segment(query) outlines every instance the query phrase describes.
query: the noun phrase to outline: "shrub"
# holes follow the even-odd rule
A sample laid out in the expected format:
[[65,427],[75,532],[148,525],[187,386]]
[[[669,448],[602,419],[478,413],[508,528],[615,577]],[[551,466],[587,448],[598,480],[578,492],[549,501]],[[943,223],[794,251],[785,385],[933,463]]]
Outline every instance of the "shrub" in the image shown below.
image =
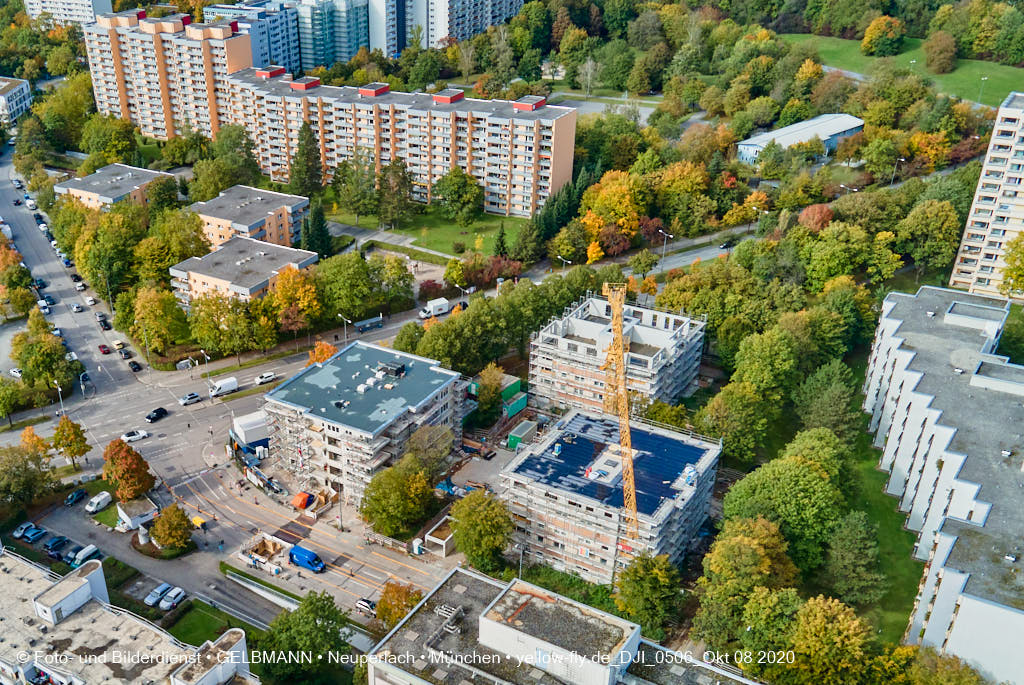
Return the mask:
[[955,40],[949,32],[939,30],[929,35],[923,46],[926,56],[926,65],[929,71],[938,74],[948,73],[954,70],[956,65],[956,52],[957,48]]
[[466,250],[466,246],[464,242],[457,241],[452,244],[453,253],[458,254],[463,254]]
[[865,31],[864,37],[861,43],[861,50],[864,54],[880,56],[891,56],[899,53],[906,33],[905,26],[901,20],[887,16],[880,16],[873,20]]

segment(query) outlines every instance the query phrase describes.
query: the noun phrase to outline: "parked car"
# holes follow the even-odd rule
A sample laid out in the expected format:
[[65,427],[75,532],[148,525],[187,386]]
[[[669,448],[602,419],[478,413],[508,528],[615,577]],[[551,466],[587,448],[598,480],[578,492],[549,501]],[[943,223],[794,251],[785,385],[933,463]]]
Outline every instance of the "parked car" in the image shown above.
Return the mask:
[[162,583],[148,593],[144,600],[144,604],[151,607],[156,606],[173,587],[168,583]]
[[84,311],[84,307],[78,303],[74,303],[73,305],[72,303],[72,311],[75,312],[80,312]]
[[23,534],[22,539],[32,545],[46,535],[45,529],[38,527],[33,527],[32,529]]
[[96,304],[96,300],[95,298],[91,296],[87,296],[85,299],[85,303],[90,306],[92,306]]
[[20,198],[16,198],[13,202],[13,203],[15,206],[19,206],[22,204],[22,200]]
[[9,375],[15,378],[21,378],[23,374],[22,369],[15,367],[8,371]]
[[148,437],[149,435],[147,431],[139,429],[131,430],[120,436],[122,441],[129,443],[137,441]]
[[132,360],[128,362],[128,366],[132,372],[137,373],[142,370],[141,366],[137,361]]
[[111,349],[105,344],[99,344],[98,348],[101,353],[101,354],[106,355],[111,353]]
[[118,353],[121,359],[126,360],[131,359],[132,355],[130,351],[123,349],[119,349]]
[[38,289],[42,289],[46,288],[48,284],[44,279],[40,278],[34,278],[33,285]]
[[75,284],[75,290],[81,292],[86,290],[87,286],[85,283],[80,281]]
[[91,382],[91,378],[87,372],[83,372],[80,376],[80,379],[82,383],[89,382]]
[[70,565],[81,551],[83,550],[83,546],[75,544],[70,547],[65,553],[62,559],[63,563]]
[[12,533],[12,537],[15,539],[21,539],[25,533],[35,528],[35,526],[31,521],[26,521],[19,525]]
[[112,343],[112,345],[115,350],[120,350],[127,346],[126,345],[123,341],[119,340],[117,340]]
[[71,273],[70,276],[71,281],[77,283],[82,281],[82,279],[80,275],[76,273]]
[[201,401],[202,397],[197,393],[193,392],[190,392],[179,398],[178,403],[182,406],[190,405]]
[[145,416],[145,420],[150,423],[158,421],[168,415],[168,413],[166,409],[162,407],[158,407],[150,412]]
[[724,242],[719,245],[719,249],[728,249],[736,245],[738,239],[734,237],[728,237]]
[[355,607],[358,613],[362,614],[369,617],[376,617],[376,603],[368,598],[361,598],[355,603]]
[[50,315],[51,311],[48,306],[42,305],[44,306],[39,306],[39,308],[40,312],[44,315]]
[[60,328],[53,328],[51,332],[53,335],[59,338],[63,338],[62,331]]
[[88,545],[78,553],[70,564],[73,569],[81,566],[89,560],[100,556],[100,552],[95,545]]
[[78,488],[67,495],[64,501],[64,506],[73,506],[87,496],[87,491],[82,488]]
[[90,499],[85,507],[85,511],[90,514],[93,514],[103,509],[112,502],[112,495],[107,491],[102,491]]
[[103,319],[98,321],[101,330],[105,331],[109,331],[113,328],[109,321]]
[[106,320],[106,317],[107,318],[105,313],[101,311],[94,313],[95,318],[99,321]]
[[74,262],[70,259],[66,257],[62,259],[62,263],[65,268],[70,268],[74,267]]
[[159,608],[166,611],[174,608],[179,605],[186,595],[186,592],[180,587],[175,587],[163,597],[159,603]]
[[272,382],[276,379],[276,373],[271,371],[272,372],[266,372],[261,374],[254,379],[256,386]]
[[[56,551],[64,547],[69,541],[68,537],[58,535],[50,538],[43,546],[43,548],[48,554]],[[61,556],[59,553],[57,557]]]
[[56,304],[56,299],[51,295],[48,294],[44,296],[44,300],[48,305],[52,306]]

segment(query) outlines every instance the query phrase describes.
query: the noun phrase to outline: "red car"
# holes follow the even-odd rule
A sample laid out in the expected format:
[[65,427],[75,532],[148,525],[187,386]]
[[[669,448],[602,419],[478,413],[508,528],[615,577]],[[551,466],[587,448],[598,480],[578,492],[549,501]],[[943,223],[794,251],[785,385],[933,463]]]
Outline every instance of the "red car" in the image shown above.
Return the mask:
[[102,354],[106,355],[111,353],[111,349],[105,344],[101,344],[97,347]]

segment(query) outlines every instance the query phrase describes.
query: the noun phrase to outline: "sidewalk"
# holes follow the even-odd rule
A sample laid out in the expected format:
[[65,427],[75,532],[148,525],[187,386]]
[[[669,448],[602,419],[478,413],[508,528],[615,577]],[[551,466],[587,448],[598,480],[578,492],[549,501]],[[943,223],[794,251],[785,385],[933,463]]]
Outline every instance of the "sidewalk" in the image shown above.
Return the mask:
[[377,230],[331,221],[327,221],[328,229],[332,236],[336,236],[344,234],[350,235],[356,239],[356,245],[361,245],[370,240],[406,247],[447,259],[451,259],[456,256],[413,244],[417,237],[388,231]]

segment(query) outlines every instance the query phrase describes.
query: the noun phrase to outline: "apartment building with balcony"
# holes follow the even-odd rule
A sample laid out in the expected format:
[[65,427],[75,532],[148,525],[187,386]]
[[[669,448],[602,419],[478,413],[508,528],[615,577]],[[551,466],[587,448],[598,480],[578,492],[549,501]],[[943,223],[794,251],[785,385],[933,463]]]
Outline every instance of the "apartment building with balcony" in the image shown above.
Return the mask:
[[[949,282],[950,286],[965,289],[972,293],[1000,296],[1006,245],[1024,229],[1024,123],[1024,92],[1011,92],[999,107],[985,160]],[[1023,293],[1013,293],[1013,297],[1023,297]]]
[[256,155],[262,169],[276,181],[288,181],[290,160],[296,151],[301,122],[309,121],[319,142],[321,162],[328,173],[360,149],[372,157],[378,170],[393,159],[403,159],[413,178],[415,200],[430,202],[433,184],[456,163],[484,188],[484,209],[489,212],[528,217],[553,193],[571,179],[576,117],[575,109],[547,105],[544,98],[530,96],[514,101],[464,99],[462,91],[451,89],[435,94],[390,92],[387,84],[374,83],[359,88],[322,86],[317,78],[292,79],[282,68],[245,69],[230,76],[226,120],[245,126],[256,145]]
[[322,65],[328,67],[339,61],[347,61],[356,54],[361,47],[369,46],[370,36],[369,31],[370,13],[368,0],[292,0],[287,3],[298,13],[298,32],[303,70],[312,69]]
[[[588,294],[532,335],[530,346],[529,387],[534,402],[543,407],[573,408],[603,412],[606,371],[602,370],[612,338],[610,306],[606,299]],[[628,343],[627,386],[629,390],[649,399],[670,402],[692,393],[696,388],[704,337],[705,321],[678,314],[637,305],[625,305],[622,334]]]
[[218,245],[212,252],[200,257],[192,257],[170,268],[171,285],[181,306],[187,311],[192,300],[207,294],[215,294],[247,301],[264,297],[273,286],[279,274],[287,268],[307,269],[318,261],[318,255],[314,252],[282,246],[243,236],[235,236]]
[[39,19],[45,15],[49,17],[51,23],[57,25],[65,25],[73,23],[82,25],[94,22],[97,14],[112,12],[111,0],[25,0],[25,13],[33,20]]
[[414,0],[411,4],[411,11],[414,17],[414,24],[423,27],[423,47],[445,47],[449,38],[461,42],[487,30],[492,25],[499,25],[518,13],[523,4],[523,0]]
[[283,65],[289,72],[296,73],[302,68],[298,25],[298,12],[292,5],[276,0],[252,0],[237,4],[216,4],[203,7],[203,18],[206,23],[215,23],[225,19],[238,21],[238,31],[250,36],[252,59],[252,66],[261,67],[273,64]]
[[29,109],[32,101],[30,84],[28,80],[6,77],[0,77],[0,123],[7,125],[13,122]]
[[231,627],[214,640],[195,646],[185,644],[151,622],[110,604],[102,562],[94,558],[62,577],[12,552],[9,546],[0,549],[0,575],[3,579],[3,591],[0,595],[0,684],[13,685],[20,683],[50,683],[68,685],[103,683],[167,683],[171,685],[257,684],[260,680],[250,673],[245,631]]
[[501,496],[508,506],[515,525],[514,539],[530,561],[579,575],[590,582],[608,584],[638,553],[667,554],[674,564],[681,560],[707,517],[721,449],[720,441],[648,422],[631,421],[634,476],[640,533],[635,541],[626,537],[618,422],[615,417],[572,410],[500,472],[504,487]]
[[672,651],[642,637],[639,625],[519,579],[503,582],[466,568],[454,567],[367,655],[368,685],[467,685],[471,684],[520,685],[759,685],[734,667],[704,662],[700,655]]
[[870,413],[875,445],[883,450],[878,467],[889,474],[885,491],[898,499],[898,508],[907,514],[906,528],[917,533],[913,556],[927,562],[906,633],[907,642],[918,643],[964,659],[991,682],[1020,682],[1024,659],[1016,638],[1024,629],[1024,575],[1020,567],[1024,560],[1024,431],[1020,428],[1024,401],[1024,368],[995,353],[1010,309],[1007,299],[923,286],[916,294],[890,293],[884,301],[867,369],[864,409]]
[[94,209],[103,209],[123,200],[142,205],[148,204],[147,189],[150,183],[160,178],[168,178],[177,181],[172,174],[116,163],[101,168],[86,177],[72,178],[54,185],[55,195],[67,195],[76,199],[87,207]]
[[239,32],[237,20],[211,24],[193,24],[188,14],[174,14],[159,18],[148,18],[142,9],[97,15],[95,23],[83,27],[97,109],[100,113],[123,118],[138,126],[143,135],[165,141],[188,127],[212,138],[223,122],[222,112],[228,105],[228,92],[224,80],[231,73],[252,65],[251,37]]
[[202,221],[204,234],[213,247],[219,246],[235,236],[242,236],[286,247],[297,244],[301,237],[302,220],[309,215],[310,202],[306,197],[270,191],[237,184],[221,192],[217,197],[207,201],[194,203],[188,208],[197,214]]
[[271,422],[270,451],[302,476],[306,487],[328,486],[342,496],[346,502],[358,505],[373,475],[400,458],[411,435],[422,426],[445,426],[452,430],[458,440],[461,436],[462,403],[466,386],[458,373],[440,367],[436,361],[362,342],[351,342],[326,361],[309,366],[267,394],[263,408]]

